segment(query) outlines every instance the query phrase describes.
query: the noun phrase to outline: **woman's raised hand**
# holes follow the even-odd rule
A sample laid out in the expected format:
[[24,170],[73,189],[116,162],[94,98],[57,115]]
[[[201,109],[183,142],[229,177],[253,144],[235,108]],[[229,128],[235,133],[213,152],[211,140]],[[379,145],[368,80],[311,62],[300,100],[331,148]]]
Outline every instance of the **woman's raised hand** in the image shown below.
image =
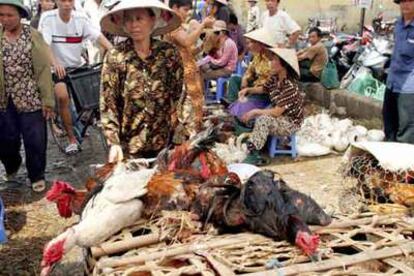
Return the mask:
[[205,29],[206,28],[211,28],[213,25],[215,21],[216,20],[212,17],[206,17],[202,22],[202,23]]

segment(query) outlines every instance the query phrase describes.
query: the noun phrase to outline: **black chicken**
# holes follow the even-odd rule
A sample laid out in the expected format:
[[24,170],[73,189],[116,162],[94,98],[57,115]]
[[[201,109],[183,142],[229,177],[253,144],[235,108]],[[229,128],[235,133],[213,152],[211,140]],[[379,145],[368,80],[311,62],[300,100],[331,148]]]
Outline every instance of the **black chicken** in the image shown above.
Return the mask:
[[251,177],[243,187],[240,198],[245,216],[245,222],[247,226],[252,232],[259,233],[277,240],[286,240],[300,248],[307,255],[313,255],[317,250],[319,243],[319,237],[312,234],[308,226],[301,217],[301,212],[304,214],[303,208],[296,208],[294,204],[289,200],[284,199],[294,198],[308,201],[309,198],[304,198],[302,194],[292,190],[285,185],[283,187],[285,194],[282,193],[280,181],[274,181],[274,172],[264,170],[256,173]]
[[331,216],[325,213],[325,211],[317,204],[315,200],[308,196],[304,194],[289,187],[283,179],[277,181],[280,191],[284,200],[288,202],[294,206],[296,210],[295,211],[307,224],[314,225],[318,225],[325,226],[330,224],[332,220]]

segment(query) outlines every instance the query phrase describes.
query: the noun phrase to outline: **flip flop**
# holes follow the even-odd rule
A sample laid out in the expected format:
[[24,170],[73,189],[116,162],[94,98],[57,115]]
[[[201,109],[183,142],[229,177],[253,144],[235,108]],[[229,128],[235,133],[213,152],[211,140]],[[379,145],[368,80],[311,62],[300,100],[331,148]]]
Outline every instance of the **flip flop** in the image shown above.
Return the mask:
[[43,192],[46,188],[46,184],[45,180],[41,180],[37,181],[31,184],[31,187],[33,191],[38,193]]

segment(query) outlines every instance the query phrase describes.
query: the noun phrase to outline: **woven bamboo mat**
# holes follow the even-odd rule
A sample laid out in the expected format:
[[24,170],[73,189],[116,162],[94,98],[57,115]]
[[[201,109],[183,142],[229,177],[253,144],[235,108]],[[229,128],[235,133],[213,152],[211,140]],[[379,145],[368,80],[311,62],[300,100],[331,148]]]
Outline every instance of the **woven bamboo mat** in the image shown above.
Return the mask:
[[[140,221],[97,247],[89,249],[87,254],[87,275],[154,275],[158,276],[189,275],[249,275],[253,276],[266,275],[352,275],[393,275],[397,274],[414,275],[414,220],[405,216],[377,215],[369,213],[339,218],[327,227],[313,227],[314,231],[321,236],[321,244],[318,256],[312,260],[303,254],[295,247],[285,242],[277,242],[260,235],[248,233],[217,235],[214,231],[200,232],[197,224],[183,213],[166,212],[163,219],[153,222]],[[111,250],[122,251],[113,254]]]

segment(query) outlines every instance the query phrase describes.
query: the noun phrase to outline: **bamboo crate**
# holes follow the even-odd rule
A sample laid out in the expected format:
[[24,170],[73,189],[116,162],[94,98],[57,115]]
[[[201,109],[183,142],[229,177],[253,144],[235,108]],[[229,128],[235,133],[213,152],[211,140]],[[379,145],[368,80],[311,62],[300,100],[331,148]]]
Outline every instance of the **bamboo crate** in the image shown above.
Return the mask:
[[[182,243],[176,240],[167,242],[158,240],[163,238],[161,233],[170,226],[158,227],[141,221],[135,225],[124,230],[96,248],[88,249],[86,270],[88,275],[110,276],[125,275],[154,275],[158,276],[189,275],[246,275],[250,276],[275,275],[414,275],[414,219],[405,216],[387,215],[378,216],[373,213],[365,213],[351,217],[341,217],[326,227],[313,227],[313,231],[320,235],[321,241],[318,260],[312,260],[308,257],[301,254],[296,247],[292,246],[285,242],[277,242],[257,234],[246,233],[219,235],[194,233]],[[109,248],[118,242],[128,243],[142,233],[146,236],[138,236],[138,247],[123,252],[110,255],[106,255],[100,250]],[[181,223],[178,232],[174,229],[174,235],[187,228]],[[93,257],[91,252],[100,252],[105,256]]]

